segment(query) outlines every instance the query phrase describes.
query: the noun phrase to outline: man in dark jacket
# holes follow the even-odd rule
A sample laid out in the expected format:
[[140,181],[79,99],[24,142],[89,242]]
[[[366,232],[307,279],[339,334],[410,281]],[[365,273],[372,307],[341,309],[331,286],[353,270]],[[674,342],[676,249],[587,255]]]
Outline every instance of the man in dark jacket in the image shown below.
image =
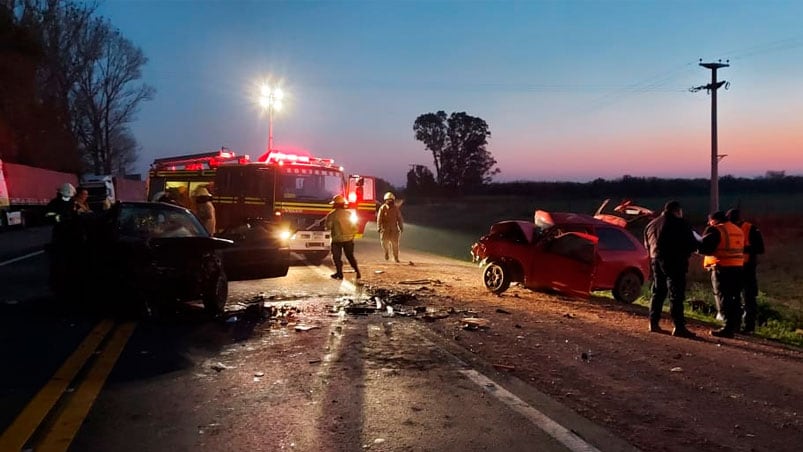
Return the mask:
[[670,312],[674,325],[672,336],[692,338],[697,336],[686,328],[683,303],[685,298],[686,282],[686,274],[688,270],[688,261],[698,244],[691,226],[683,217],[682,209],[678,201],[668,201],[665,206],[662,214],[647,225],[644,235],[645,246],[649,251],[653,278],[652,293],[649,317],[650,317],[649,332],[663,332],[659,323],[664,302],[668,292],[670,301]]
[[[745,334],[752,334],[756,328],[758,284],[757,286],[757,255],[765,253],[764,243],[762,234],[757,227],[749,222],[742,220],[739,209],[730,209],[727,213],[728,220],[740,228],[743,232],[745,241],[744,246],[744,263],[742,273],[744,311],[743,322],[743,328],[741,332]],[[716,307],[721,311],[721,305]]]

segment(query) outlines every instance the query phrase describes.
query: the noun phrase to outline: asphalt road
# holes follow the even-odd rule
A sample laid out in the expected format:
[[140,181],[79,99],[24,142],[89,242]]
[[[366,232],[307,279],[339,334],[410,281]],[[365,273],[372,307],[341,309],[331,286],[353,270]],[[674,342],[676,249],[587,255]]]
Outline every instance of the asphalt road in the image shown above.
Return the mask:
[[[78,312],[52,298],[47,291],[46,255],[36,253],[36,237],[47,237],[47,230],[12,233],[0,236],[0,359],[5,370],[0,377],[0,449],[100,451],[185,450],[451,450],[626,450],[630,447],[531,388],[469,367],[459,351],[445,344],[410,319],[379,315],[347,316],[338,306],[368,299],[364,286],[354,283],[354,273],[347,273],[345,282],[330,280],[331,267],[296,263],[285,278],[231,283],[227,317],[215,320],[207,318],[199,306],[185,306],[174,319],[133,323],[110,320],[89,311]],[[375,241],[359,243],[360,251],[375,245]]]

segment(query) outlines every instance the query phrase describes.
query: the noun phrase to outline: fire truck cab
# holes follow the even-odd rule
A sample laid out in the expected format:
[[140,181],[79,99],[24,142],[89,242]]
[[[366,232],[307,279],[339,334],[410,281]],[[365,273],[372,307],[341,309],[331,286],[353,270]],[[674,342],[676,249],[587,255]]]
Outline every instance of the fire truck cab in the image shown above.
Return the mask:
[[263,154],[255,163],[246,156],[239,156],[224,148],[215,152],[155,160],[150,171],[149,197],[158,192],[167,192],[182,205],[194,210],[193,191],[204,186],[212,193],[216,212],[218,233],[243,224],[250,219],[262,219],[284,228],[289,236],[289,249],[313,263],[320,263],[329,253],[331,239],[329,231],[325,231],[324,218],[331,210],[330,202],[335,195],[341,194],[347,197],[354,221],[361,237],[367,224],[375,216],[376,200],[373,178],[365,176],[345,176],[342,167],[337,166],[332,159],[321,159],[308,154],[273,152]]

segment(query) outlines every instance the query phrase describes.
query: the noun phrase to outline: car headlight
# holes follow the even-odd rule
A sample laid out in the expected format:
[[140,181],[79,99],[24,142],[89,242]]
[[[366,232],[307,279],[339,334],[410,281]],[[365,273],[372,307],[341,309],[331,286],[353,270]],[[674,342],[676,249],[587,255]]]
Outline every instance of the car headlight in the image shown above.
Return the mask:
[[279,237],[282,241],[286,241],[290,239],[292,235],[292,233],[288,230],[283,230],[279,232]]
[[355,225],[358,223],[358,217],[356,211],[351,211],[349,220],[350,220],[351,223]]

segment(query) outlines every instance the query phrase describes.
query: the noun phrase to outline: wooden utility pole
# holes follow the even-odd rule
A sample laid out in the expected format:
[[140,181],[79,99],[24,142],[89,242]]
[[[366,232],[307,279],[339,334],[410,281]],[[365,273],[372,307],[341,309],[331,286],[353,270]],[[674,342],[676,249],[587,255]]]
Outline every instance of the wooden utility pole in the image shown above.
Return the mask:
[[719,208],[718,171],[718,163],[720,159],[718,152],[717,121],[717,90],[724,85],[727,86],[725,81],[717,82],[717,69],[727,67],[729,67],[728,60],[723,64],[720,59],[719,62],[703,63],[701,59],[699,65],[711,70],[712,76],[710,84],[691,88],[692,93],[703,89],[707,90],[711,95],[711,169],[710,192],[710,212],[716,212]]

